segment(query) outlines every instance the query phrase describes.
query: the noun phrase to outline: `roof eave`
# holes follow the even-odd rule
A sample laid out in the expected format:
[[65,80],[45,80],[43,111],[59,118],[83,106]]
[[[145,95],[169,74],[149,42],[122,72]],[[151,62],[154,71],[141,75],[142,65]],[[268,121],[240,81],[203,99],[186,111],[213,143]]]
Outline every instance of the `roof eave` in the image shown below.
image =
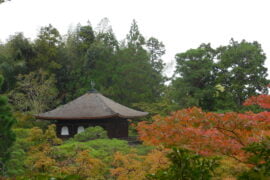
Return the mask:
[[111,118],[115,117],[126,118],[138,118],[143,117],[148,115],[147,111],[145,114],[133,116],[127,116],[119,114],[115,114],[107,116],[91,117],[51,117],[45,116],[35,115],[35,118],[39,119],[48,120],[79,120],[96,119],[100,119]]
[[119,117],[124,118],[138,118],[147,116],[149,113],[147,112],[145,112],[145,114],[133,116],[126,116],[119,114],[118,115]]
[[101,116],[97,117],[55,117],[41,116],[37,115],[34,117],[38,119],[49,120],[79,120],[94,119],[103,119],[108,118],[117,117],[117,115]]

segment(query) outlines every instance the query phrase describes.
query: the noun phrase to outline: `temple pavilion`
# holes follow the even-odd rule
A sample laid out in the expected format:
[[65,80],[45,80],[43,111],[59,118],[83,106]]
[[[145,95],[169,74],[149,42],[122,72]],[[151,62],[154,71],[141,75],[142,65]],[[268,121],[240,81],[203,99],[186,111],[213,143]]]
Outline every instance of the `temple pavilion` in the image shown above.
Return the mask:
[[56,130],[58,137],[64,138],[68,137],[72,137],[76,134],[84,131],[85,128],[92,126],[100,126],[104,128],[107,132],[109,138],[121,138],[128,137],[128,119],[136,118],[145,116],[149,113],[135,110],[122,105],[110,99],[95,91],[91,91],[64,105],[58,107],[50,111],[36,115],[37,119],[52,120],[56,125]]

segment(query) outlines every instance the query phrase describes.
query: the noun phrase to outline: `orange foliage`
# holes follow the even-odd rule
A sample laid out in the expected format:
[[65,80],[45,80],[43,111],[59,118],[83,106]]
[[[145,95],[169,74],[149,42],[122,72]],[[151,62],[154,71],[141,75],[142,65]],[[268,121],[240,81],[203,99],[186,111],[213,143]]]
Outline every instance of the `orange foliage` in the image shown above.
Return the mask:
[[55,125],[51,125],[43,134],[42,130],[36,127],[31,129],[30,135],[28,139],[33,144],[29,151],[29,155],[26,161],[26,164],[29,169],[29,175],[34,176],[40,174],[49,174],[50,176],[67,175],[77,175],[85,179],[90,178],[99,179],[103,179],[103,177],[105,166],[101,160],[94,158],[90,155],[88,150],[76,152],[76,154],[74,157],[70,157],[64,160],[60,161],[54,153],[54,146],[62,143],[61,139],[57,138],[55,131]]
[[30,147],[28,154],[30,154],[29,155],[26,161],[26,164],[28,168],[29,166],[29,171],[34,174],[37,173],[53,172],[57,169],[55,160],[52,156],[53,152],[53,145],[60,144],[62,143],[61,139],[57,138],[55,131],[55,125],[50,125],[44,134],[43,131],[40,129],[36,127],[32,128],[30,132],[30,135],[27,140],[31,142],[34,145]]
[[162,149],[158,149],[154,150],[145,156],[141,156],[135,153],[125,154],[119,153],[121,152],[116,152],[114,156],[114,160],[112,164],[114,167],[114,169],[111,169],[111,174],[119,180],[140,180],[145,179],[146,174],[151,174],[156,172],[157,170],[167,168],[169,165],[169,161],[166,156],[168,150],[163,148]]
[[239,160],[243,160],[248,156],[242,148],[251,143],[259,141],[266,136],[270,134],[270,127],[269,114],[265,112],[261,114],[254,114],[250,112],[245,114],[233,113],[229,113],[221,114],[209,112],[204,112],[199,108],[194,107],[172,113],[171,116],[165,117],[158,116],[154,117],[154,122],[150,124],[146,122],[140,122],[137,127],[140,137],[145,143],[155,145],[162,144],[166,146],[179,146],[190,149],[204,155],[210,155],[219,154],[229,156]]
[[[270,96],[265,94],[261,94],[263,95],[253,96],[247,99],[244,103],[244,105],[248,106],[251,105],[258,105],[263,108],[266,109],[270,109]],[[267,86],[270,87],[270,85]]]
[[61,168],[60,170],[62,174],[73,175],[77,175],[85,179],[90,178],[99,179],[103,179],[103,175],[105,170],[105,166],[102,162],[101,160],[94,158],[91,156],[88,150],[86,150],[78,152],[76,156],[71,158],[63,163],[63,162],[59,163],[59,165]]

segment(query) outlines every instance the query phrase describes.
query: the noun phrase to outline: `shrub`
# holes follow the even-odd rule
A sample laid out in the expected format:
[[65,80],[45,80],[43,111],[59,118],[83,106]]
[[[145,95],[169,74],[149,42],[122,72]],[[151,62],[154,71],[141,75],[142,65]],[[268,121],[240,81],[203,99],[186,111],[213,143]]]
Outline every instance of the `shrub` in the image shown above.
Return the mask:
[[79,133],[75,135],[73,139],[76,141],[83,142],[90,141],[88,140],[100,139],[104,139],[108,138],[107,133],[103,128],[99,126],[94,126],[96,127],[92,127],[86,128],[84,132]]
[[248,160],[248,163],[253,166],[247,171],[245,171],[237,178],[240,180],[244,179],[251,180],[259,180],[270,179],[270,137],[268,137],[266,138],[260,142],[257,142],[250,144],[246,147],[244,149],[246,152],[251,154],[251,155]]
[[130,148],[127,142],[127,141],[115,139],[97,139],[91,141],[85,142],[67,141],[63,144],[59,146],[55,147],[54,154],[60,159],[65,159],[69,157],[73,156],[79,151],[90,150],[90,153],[93,157],[101,159],[106,162],[110,162],[114,153],[118,151],[124,153],[128,153],[130,150]]
[[188,180],[186,179],[195,180],[199,179],[206,180],[211,179],[212,176],[213,178],[214,173],[214,169],[219,165],[216,158],[207,158],[197,154],[195,154],[188,150],[184,149],[177,148],[173,148],[173,152],[167,155],[171,162],[171,164],[169,168],[163,170],[159,170],[157,173],[148,175],[147,179],[152,180]]

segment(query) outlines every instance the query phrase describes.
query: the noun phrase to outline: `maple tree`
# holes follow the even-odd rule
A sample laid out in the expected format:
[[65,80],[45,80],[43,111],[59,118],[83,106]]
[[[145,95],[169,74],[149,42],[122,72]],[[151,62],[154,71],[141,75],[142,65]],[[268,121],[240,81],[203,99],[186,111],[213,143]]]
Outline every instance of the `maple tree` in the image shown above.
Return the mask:
[[265,94],[261,94],[263,95],[253,96],[247,99],[244,103],[244,105],[248,106],[251,105],[258,105],[263,108],[266,109],[270,109],[270,96]]
[[[177,147],[183,147],[194,151],[204,155],[225,155],[233,158],[239,161],[245,161],[249,155],[243,148],[252,143],[261,141],[266,137],[270,135],[270,117],[269,112],[265,111],[257,114],[251,112],[241,113],[230,112],[222,114],[211,112],[203,112],[200,108],[194,107],[177,111],[166,117],[156,116],[155,115],[153,123],[144,122],[140,122],[137,128],[141,139],[147,144],[157,145],[162,144],[168,147],[176,146]],[[270,99],[268,95],[263,95],[256,97],[252,97],[245,102],[245,105],[257,104],[264,108],[270,107],[269,99]]]
[[157,148],[152,151],[146,155],[145,156],[136,154],[134,151],[134,153],[124,154],[120,152],[116,152],[114,155],[114,159],[112,163],[113,168],[111,170],[111,175],[117,179],[118,180],[143,180],[147,174],[151,174],[156,172],[158,170],[167,168],[169,165],[169,161],[167,157],[166,156],[169,150],[167,149],[161,148]]
[[42,174],[47,175],[49,174],[57,178],[60,175],[77,175],[82,178],[89,178],[89,177],[98,179],[102,179],[104,172],[104,168],[105,166],[100,159],[95,158],[91,156],[89,150],[80,150],[75,152],[74,156],[62,159],[55,153],[55,145],[58,145],[62,143],[61,139],[57,138],[55,130],[55,125],[50,125],[44,133],[40,128],[35,127],[30,130],[30,136],[28,137],[28,141],[32,142],[32,146],[29,149],[28,157],[26,161],[26,164],[29,169],[29,173],[30,177],[34,175],[35,176]]
[[214,170],[219,166],[218,159],[216,158],[209,158],[203,157],[188,150],[179,148],[173,148],[172,152],[168,154],[168,158],[170,159],[171,163],[169,167],[169,168],[158,170],[156,173],[147,175],[148,180],[165,180],[163,179],[170,180],[186,180],[188,179],[193,180],[197,179],[206,180],[212,179],[210,178],[214,176]]
[[94,158],[90,155],[90,151],[88,150],[82,150],[84,151],[79,151],[74,157],[66,159],[65,161],[58,162],[58,166],[60,169],[61,174],[73,175],[77,175],[82,178],[85,179],[89,178],[98,179],[103,179],[103,175],[105,171],[105,165],[100,159]]
[[53,146],[56,145],[63,143],[61,139],[57,138],[55,131],[55,125],[50,125],[46,131],[44,133],[41,128],[35,127],[30,130],[30,136],[26,139],[30,142],[32,142],[32,146],[30,148],[28,153],[29,155],[26,161],[26,164],[32,174],[46,173],[51,172],[49,173],[54,173],[57,169],[57,163],[53,156]]

